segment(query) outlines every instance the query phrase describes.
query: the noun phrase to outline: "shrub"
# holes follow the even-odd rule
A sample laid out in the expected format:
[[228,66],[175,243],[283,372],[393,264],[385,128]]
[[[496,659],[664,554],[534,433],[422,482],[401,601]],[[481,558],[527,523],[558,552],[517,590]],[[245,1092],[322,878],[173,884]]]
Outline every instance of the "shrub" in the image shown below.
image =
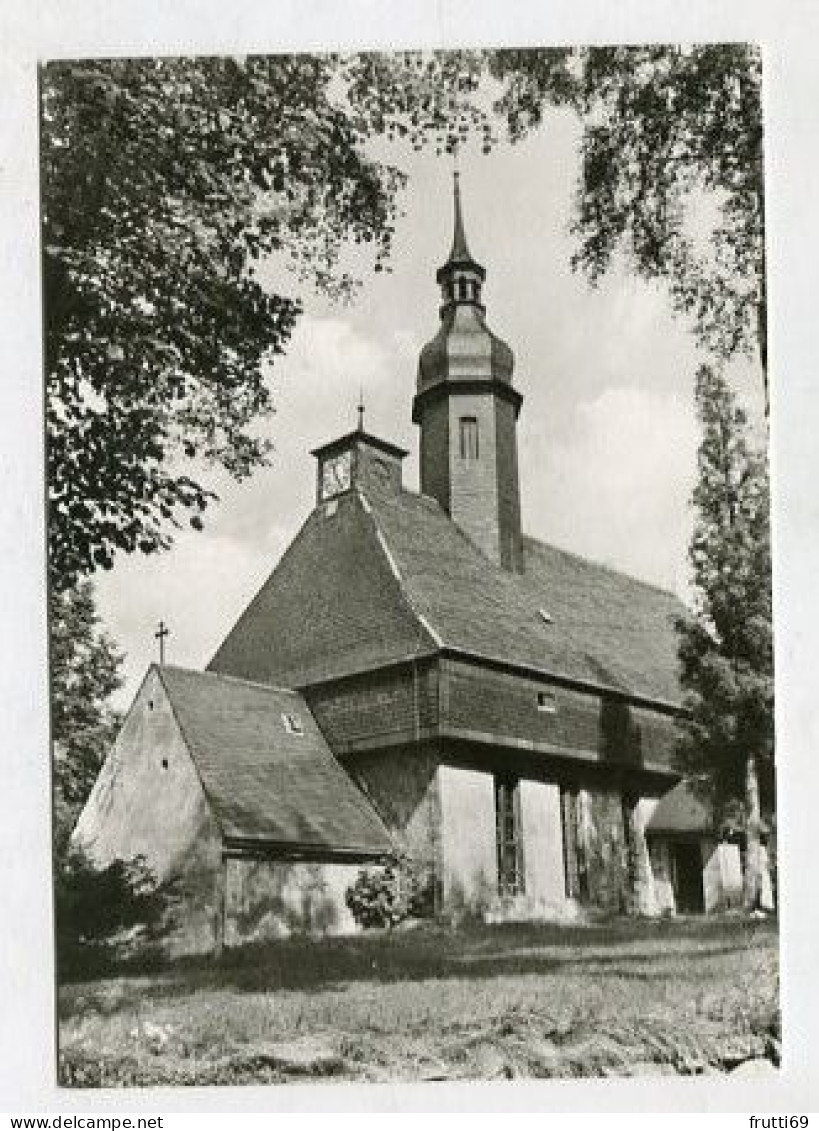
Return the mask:
[[156,941],[169,928],[172,909],[178,899],[174,885],[159,885],[142,855],[127,861],[117,859],[103,869],[96,868],[81,851],[74,850],[55,866],[55,908],[57,951],[61,971],[115,955],[120,950],[126,932],[131,946]]
[[430,870],[419,866],[408,857],[401,857],[397,863],[362,869],[354,883],[345,893],[345,901],[357,924],[363,927],[391,927],[408,917],[422,917],[431,915],[433,911],[433,884]]
[[345,901],[357,924],[365,928],[393,926],[404,917],[405,913],[402,907],[398,881],[395,869],[390,865],[383,867],[363,868],[352,886],[345,892]]

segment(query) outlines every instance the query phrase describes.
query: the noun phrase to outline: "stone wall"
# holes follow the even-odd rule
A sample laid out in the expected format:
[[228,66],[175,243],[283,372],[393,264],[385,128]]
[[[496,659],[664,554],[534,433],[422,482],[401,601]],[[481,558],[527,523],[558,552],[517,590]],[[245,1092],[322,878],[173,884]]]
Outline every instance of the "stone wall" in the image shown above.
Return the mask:
[[116,859],[127,861],[141,855],[159,883],[174,880],[182,901],[179,917],[180,928],[168,942],[171,950],[195,950],[212,945],[214,926],[214,884],[221,851],[220,834],[208,806],[195,766],[185,745],[159,675],[151,669],[126,718],[114,746],[104,764],[72,836],[72,845],[81,848],[95,866],[103,868]]
[[733,908],[741,907],[743,898],[743,879],[739,846],[734,843],[718,842],[712,838],[704,838],[701,845],[703,868],[704,905],[706,913]]
[[498,886],[494,780],[491,774],[442,764],[438,771],[438,786],[440,790],[442,909],[445,915],[486,914],[498,901]]
[[674,914],[676,907],[672,878],[671,860],[668,842],[662,839],[652,838],[649,843],[653,885],[654,909],[654,914]]
[[559,787],[553,783],[522,779],[519,786],[525,884],[525,905],[520,910],[533,917],[560,918],[566,913],[565,869]]
[[[743,887],[740,851],[738,845],[727,842],[718,842],[714,837],[702,836],[697,841],[702,864],[703,906],[706,914],[740,907],[742,903]],[[653,897],[651,914],[674,914],[678,911],[674,887],[673,847],[675,839],[665,836],[652,836],[650,840],[651,884]]]
[[563,789],[563,817],[569,867],[568,885],[571,896],[581,904],[616,914],[632,912],[634,903],[634,878],[632,872],[632,856],[626,810],[622,794],[617,788],[591,787]]
[[424,408],[423,424],[420,436],[420,484],[422,493],[437,500],[443,509],[449,514],[450,508],[450,462],[449,439],[449,407],[448,398],[442,397],[426,404]]
[[516,572],[523,571],[523,552],[521,530],[521,515],[517,447],[517,424],[514,404],[497,397],[495,403],[498,497],[498,512],[501,564],[506,568]]
[[375,807],[400,849],[412,859],[418,868],[420,880],[430,885],[433,902],[437,904],[440,898],[438,887],[440,880],[440,843],[442,820],[437,771],[438,759],[436,751],[412,746],[352,756],[344,761],[344,767]]
[[631,811],[631,824],[634,889],[634,912],[641,915],[652,916],[659,913],[650,853],[646,835],[646,829],[659,801],[657,797],[645,797],[637,800]]
[[[500,564],[501,558],[499,515],[496,419],[496,398],[489,393],[473,394],[460,393],[449,398],[450,508],[451,518],[478,547],[493,561]],[[460,453],[460,421],[463,416],[477,420],[479,452],[477,459],[463,458]]]
[[345,902],[345,892],[355,882],[360,870],[359,865],[255,860],[229,857],[225,862],[225,942],[229,946],[241,943],[302,933],[317,935],[355,934],[358,928]]

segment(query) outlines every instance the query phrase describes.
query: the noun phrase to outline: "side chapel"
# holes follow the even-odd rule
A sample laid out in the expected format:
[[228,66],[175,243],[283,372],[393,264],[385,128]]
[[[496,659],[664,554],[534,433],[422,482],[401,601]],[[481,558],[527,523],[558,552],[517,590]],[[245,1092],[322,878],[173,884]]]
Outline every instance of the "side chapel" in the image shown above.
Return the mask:
[[521,521],[517,428],[524,397],[513,383],[514,353],[488,326],[483,298],[485,272],[467,246],[456,177],[453,247],[436,277],[441,290],[440,327],[420,355],[412,415],[420,433],[420,492],[402,483],[404,450],[360,427],[316,449],[316,504],[298,534],[203,672],[151,666],[78,823],[74,838],[97,863],[143,854],[160,879],[183,878],[189,898],[185,945],[204,945],[271,931],[353,929],[343,894],[363,865],[407,855],[424,879],[431,914],[570,919],[597,912],[646,914],[707,911],[742,899],[738,845],[722,841],[674,760],[681,700],[674,619],[685,611],[673,594],[525,535]]

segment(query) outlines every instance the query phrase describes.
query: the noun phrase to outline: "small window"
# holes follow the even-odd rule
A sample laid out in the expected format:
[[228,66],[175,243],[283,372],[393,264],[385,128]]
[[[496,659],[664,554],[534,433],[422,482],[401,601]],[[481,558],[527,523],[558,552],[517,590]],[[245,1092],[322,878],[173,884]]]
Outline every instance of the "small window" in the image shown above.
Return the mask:
[[166,770],[168,769],[169,765],[169,761],[167,757],[163,757],[161,761],[162,768]]
[[524,893],[523,859],[520,814],[519,781],[511,777],[495,777],[496,833],[499,894],[503,896],[513,896]]
[[478,423],[476,417],[462,417],[459,422],[460,428],[460,455],[463,460],[477,460],[479,456],[479,446]]
[[545,713],[553,714],[557,712],[557,702],[555,694],[551,692],[542,691],[537,693],[537,705],[538,711]]
[[290,734],[302,736],[304,734],[304,730],[302,722],[299,716],[295,714],[283,713],[281,717],[285,730]]

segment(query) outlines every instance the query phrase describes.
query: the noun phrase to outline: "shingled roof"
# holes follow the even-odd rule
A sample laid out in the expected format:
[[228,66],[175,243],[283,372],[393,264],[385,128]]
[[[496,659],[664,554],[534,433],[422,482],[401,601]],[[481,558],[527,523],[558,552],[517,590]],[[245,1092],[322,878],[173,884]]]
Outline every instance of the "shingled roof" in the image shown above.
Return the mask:
[[369,506],[396,567],[409,603],[434,632],[441,645],[512,664],[526,666],[585,683],[672,703],[679,702],[674,617],[683,611],[680,601],[669,593],[536,540],[524,538],[524,573],[518,574],[501,569],[483,555],[433,500],[405,492],[396,496],[372,499]]
[[211,662],[212,669],[254,679],[279,681],[299,686],[445,648],[673,706],[680,702],[674,619],[685,611],[680,601],[670,593],[531,538],[524,539],[525,573],[516,575],[495,565],[458,529],[435,500],[404,491],[366,496],[354,491],[328,510],[319,506]]
[[177,721],[198,772],[207,797],[225,839],[279,848],[283,854],[312,855],[318,859],[371,859],[393,854],[393,845],[378,815],[333,756],[303,698],[294,691],[250,683],[219,675],[166,666],[158,669]]
[[712,804],[702,790],[698,790],[695,781],[684,779],[679,782],[661,798],[646,827],[646,832],[656,835],[666,835],[678,833],[701,834],[714,832],[714,813]]

